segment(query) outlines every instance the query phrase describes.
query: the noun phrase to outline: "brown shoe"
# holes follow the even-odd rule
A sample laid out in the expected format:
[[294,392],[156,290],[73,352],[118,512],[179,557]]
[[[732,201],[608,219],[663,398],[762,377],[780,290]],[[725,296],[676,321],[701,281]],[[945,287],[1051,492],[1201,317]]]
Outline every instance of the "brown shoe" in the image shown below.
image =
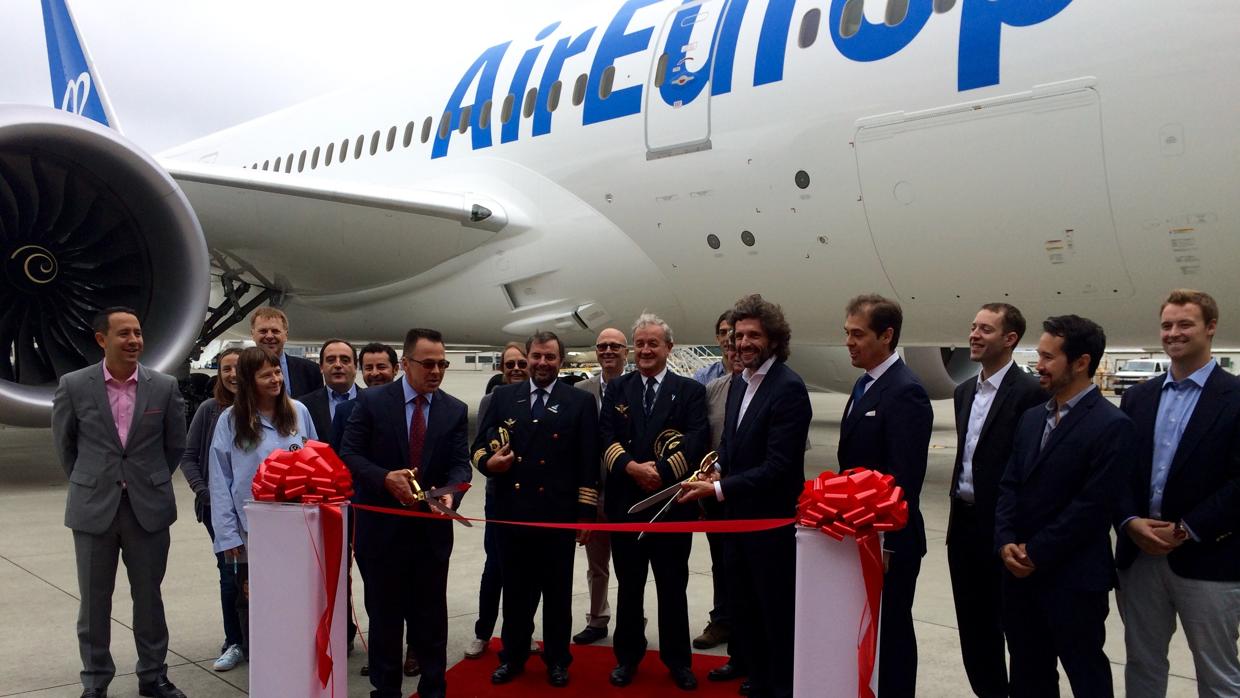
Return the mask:
[[717,646],[728,642],[730,633],[727,627],[712,621],[705,628],[702,634],[692,640],[692,647],[703,650],[713,648]]
[[420,666],[412,648],[408,648],[403,666],[403,672],[405,676],[412,677],[420,674]]

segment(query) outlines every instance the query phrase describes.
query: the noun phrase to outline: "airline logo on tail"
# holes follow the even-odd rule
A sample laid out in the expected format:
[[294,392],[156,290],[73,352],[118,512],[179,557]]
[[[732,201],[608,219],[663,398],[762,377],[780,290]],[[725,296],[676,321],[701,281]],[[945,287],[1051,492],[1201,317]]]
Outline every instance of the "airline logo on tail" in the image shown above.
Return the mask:
[[80,39],[65,0],[41,0],[47,45],[53,102],[61,109],[96,121],[106,126],[116,126],[94,73],[86,50]]

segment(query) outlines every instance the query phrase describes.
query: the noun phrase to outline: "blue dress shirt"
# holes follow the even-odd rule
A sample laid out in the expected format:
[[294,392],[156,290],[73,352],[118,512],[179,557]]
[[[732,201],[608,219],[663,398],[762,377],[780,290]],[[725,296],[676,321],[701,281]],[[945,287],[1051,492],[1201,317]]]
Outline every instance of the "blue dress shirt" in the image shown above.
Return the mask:
[[[402,377],[401,382],[403,389],[405,401],[405,420],[406,428],[411,423],[414,414],[416,397],[419,393],[411,386],[406,378]],[[423,420],[428,427],[430,407],[433,399],[434,393],[422,393],[426,405],[423,411]]]
[[1207,364],[1180,381],[1174,381],[1170,371],[1164,380],[1155,423],[1150,493],[1150,518],[1162,519],[1162,502],[1169,471],[1185,429],[1199,400],[1206,381],[1217,364],[1212,358]]
[[723,362],[722,360],[713,363],[706,367],[697,369],[693,375],[693,379],[705,386],[715,379],[725,374]]

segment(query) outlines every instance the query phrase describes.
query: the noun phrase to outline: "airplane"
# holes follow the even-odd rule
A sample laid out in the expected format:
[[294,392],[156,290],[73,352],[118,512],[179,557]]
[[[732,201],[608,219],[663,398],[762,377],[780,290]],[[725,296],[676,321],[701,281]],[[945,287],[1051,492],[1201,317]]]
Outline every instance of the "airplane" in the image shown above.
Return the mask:
[[[603,326],[624,326],[646,308],[668,319],[679,343],[711,342],[708,324],[739,296],[755,291],[782,305],[793,329],[792,366],[815,388],[847,391],[857,375],[843,346],[843,305],[855,293],[876,292],[898,299],[905,311],[902,354],[937,399],[977,371],[961,344],[977,306],[990,300],[1014,303],[1032,320],[1069,312],[1093,318],[1106,328],[1112,346],[1152,346],[1158,305],[1172,287],[1201,287],[1223,300],[1240,296],[1238,215],[1240,73],[1240,6],[1226,0],[1103,2],[1099,0],[633,0],[583,3],[532,34],[513,35],[480,12],[469,34],[413,48],[401,80],[334,92],[151,156],[122,135],[102,80],[63,0],[42,0],[55,107],[0,106],[0,345],[0,423],[45,427],[56,377],[98,359],[87,318],[102,305],[137,307],[145,323],[148,366],[168,371],[262,302],[283,306],[298,337],[394,337],[413,325],[435,326],[455,344],[493,344],[551,328],[570,345],[588,345]],[[1240,330],[1223,320],[1215,344],[1236,346]]]

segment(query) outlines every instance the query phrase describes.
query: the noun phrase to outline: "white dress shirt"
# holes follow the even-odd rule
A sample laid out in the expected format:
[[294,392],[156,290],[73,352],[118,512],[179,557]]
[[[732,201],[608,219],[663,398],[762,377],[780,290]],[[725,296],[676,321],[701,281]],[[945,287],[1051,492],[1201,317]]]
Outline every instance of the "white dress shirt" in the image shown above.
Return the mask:
[[[893,352],[891,355],[877,366],[865,372],[873,379],[863,387],[862,396],[892,367],[900,358],[897,352]],[[849,405],[848,410],[848,414],[850,414],[854,405]]]
[[973,503],[975,498],[973,484],[972,460],[983,427],[1001,384],[1009,370],[1014,366],[1014,361],[1009,363],[985,380],[979,373],[976,385],[976,389],[969,417],[965,439],[961,470],[957,486],[956,496],[965,502]]
[[[747,385],[740,407],[737,419],[737,429],[741,422],[754,396],[760,387],[765,377],[775,362],[775,357],[771,356],[755,372],[747,368],[741,373],[741,378]],[[715,494],[718,501],[723,501],[724,497],[720,481],[714,483]]]

